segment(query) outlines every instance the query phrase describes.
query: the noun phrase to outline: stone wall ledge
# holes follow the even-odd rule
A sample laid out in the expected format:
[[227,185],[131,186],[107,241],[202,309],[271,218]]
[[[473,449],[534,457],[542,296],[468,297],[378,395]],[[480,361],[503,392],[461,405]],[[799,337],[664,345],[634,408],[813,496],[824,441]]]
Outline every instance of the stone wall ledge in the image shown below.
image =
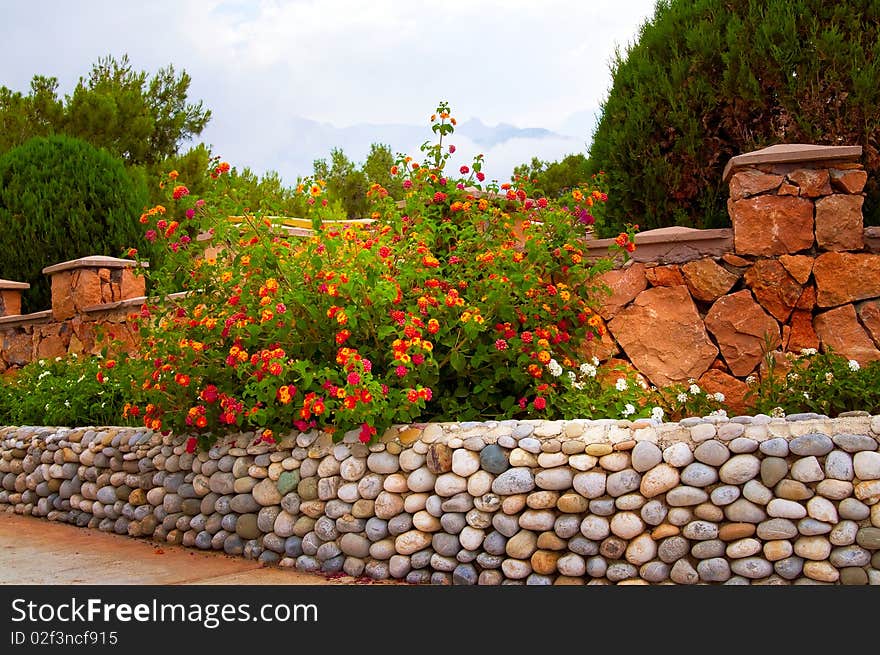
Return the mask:
[[[637,233],[635,237],[636,249],[631,256],[632,260],[643,263],[678,264],[706,257],[718,257],[734,251],[733,232],[732,228],[701,229],[673,226]],[[584,245],[588,258],[593,259],[607,256],[608,248],[615,243],[613,238],[585,240]]]
[[[46,267],[41,271],[46,275],[52,275],[59,272],[84,268],[128,268],[137,266],[139,262],[129,259],[125,259],[107,256],[95,255],[80,258],[59,263]],[[140,262],[140,266],[145,268],[149,267],[148,262]]]
[[252,432],[228,436],[205,452],[186,452],[187,435],[162,435],[142,428],[14,426],[0,427],[0,510],[238,556],[306,571],[446,585],[551,584],[811,584],[880,585],[880,417],[853,411],[833,419],[818,414],[695,417],[667,424],[643,420],[500,421],[415,424],[390,428],[378,443],[361,444],[353,431],[336,444],[326,432],[290,433],[275,444],[255,442]]
[[45,310],[28,314],[20,314],[0,317],[0,328],[13,328],[31,325],[42,324],[52,322],[53,316],[52,310]]

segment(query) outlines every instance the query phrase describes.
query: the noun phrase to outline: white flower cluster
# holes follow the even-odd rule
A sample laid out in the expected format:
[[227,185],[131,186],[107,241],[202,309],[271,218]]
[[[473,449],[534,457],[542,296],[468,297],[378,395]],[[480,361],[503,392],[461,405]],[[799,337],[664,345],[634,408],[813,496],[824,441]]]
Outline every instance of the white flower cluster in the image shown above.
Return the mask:
[[693,395],[698,395],[701,391],[700,387],[699,386],[695,384],[691,384],[689,387],[689,393]]
[[662,422],[664,415],[664,410],[660,407],[653,407],[651,413],[651,418],[658,422]]
[[582,363],[579,368],[580,372],[584,375],[591,378],[595,377],[597,373],[597,368],[595,365],[588,363]]
[[628,403],[627,403],[621,413],[623,417],[629,416],[635,413],[635,408],[632,404]]
[[554,359],[552,359],[548,362],[547,367],[553,377],[560,377],[563,372],[562,366]]
[[818,351],[814,348],[805,348],[800,350],[801,354],[801,355],[806,356],[816,355]]
[[720,392],[717,392],[713,394],[713,398],[718,402],[724,402],[725,398],[724,394]]
[[688,395],[686,393],[682,392],[678,394],[677,393],[676,400],[680,403],[686,403],[688,399]]
[[618,378],[615,384],[616,391],[622,392],[628,389],[628,384],[624,378]]
[[848,360],[848,366],[850,371],[855,372],[859,370],[860,368],[859,362],[853,359],[849,359],[851,360]]

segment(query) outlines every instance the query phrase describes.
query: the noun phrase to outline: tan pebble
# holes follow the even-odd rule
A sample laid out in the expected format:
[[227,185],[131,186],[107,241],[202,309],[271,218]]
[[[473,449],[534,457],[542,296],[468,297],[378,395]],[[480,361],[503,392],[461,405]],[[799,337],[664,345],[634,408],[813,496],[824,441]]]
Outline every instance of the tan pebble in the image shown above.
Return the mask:
[[763,550],[764,555],[767,560],[773,562],[788,558],[793,554],[793,547],[790,541],[784,540],[772,540],[764,543]]
[[732,541],[745,538],[750,537],[756,532],[756,525],[748,523],[727,523],[720,526],[719,531],[718,538],[724,541]]
[[680,527],[671,524],[665,523],[656,527],[651,533],[651,537],[655,540],[659,540],[667,537],[676,536],[680,533]]
[[553,584],[556,585],[574,585],[581,586],[585,584],[585,580],[581,577],[563,576],[557,576]]
[[568,462],[568,456],[561,452],[543,452],[537,456],[537,465],[542,468],[548,469],[564,465]]
[[420,510],[413,515],[413,525],[415,528],[424,532],[434,532],[442,530],[442,526],[438,517],[435,517],[424,510]]
[[539,491],[528,494],[526,501],[528,507],[535,509],[547,509],[555,507],[559,496],[558,492],[552,491]]
[[563,513],[577,514],[587,512],[589,501],[579,494],[572,492],[568,492],[559,497],[556,507]]
[[633,449],[637,442],[633,439],[617,442],[613,447],[615,451],[628,451]]
[[805,536],[797,539],[794,544],[794,550],[795,554],[809,560],[821,561],[829,557],[832,547],[830,541],[826,538],[822,536]]
[[615,472],[623,470],[630,466],[630,456],[628,452],[614,452],[601,457],[599,461],[600,466],[607,471]]
[[556,551],[567,549],[567,541],[561,538],[552,531],[544,531],[538,537],[537,542],[537,546],[539,549]]
[[804,575],[810,579],[822,582],[836,582],[840,576],[839,571],[827,561],[808,561],[804,563],[803,571]]
[[718,522],[722,521],[724,518],[724,514],[722,509],[710,503],[701,503],[694,508],[694,514],[697,518],[709,521]]
[[566,441],[562,442],[561,448],[562,452],[568,455],[572,455],[579,454],[584,452],[584,446],[583,442],[575,439],[571,439]]
[[516,448],[511,451],[509,458],[510,465],[514,467],[538,467],[538,461],[537,456],[520,448]]
[[614,450],[610,444],[588,444],[585,449],[586,454],[598,457],[604,456],[609,454]]
[[422,430],[415,428],[407,428],[399,433],[398,438],[401,443],[405,445],[409,445],[418,440],[422,433]]
[[505,497],[502,501],[501,508],[504,513],[510,515],[517,514],[525,508],[527,499],[527,494],[516,494]]
[[561,557],[561,553],[556,551],[542,550],[538,550],[532,554],[530,561],[534,572],[541,574],[548,575],[555,573],[557,568],[557,560]]

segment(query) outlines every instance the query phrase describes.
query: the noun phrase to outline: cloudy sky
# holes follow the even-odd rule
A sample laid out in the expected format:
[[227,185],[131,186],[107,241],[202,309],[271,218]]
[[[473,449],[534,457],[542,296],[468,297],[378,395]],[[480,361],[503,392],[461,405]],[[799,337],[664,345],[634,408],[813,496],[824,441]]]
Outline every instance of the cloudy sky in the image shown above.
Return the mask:
[[338,145],[355,161],[362,161],[371,142],[389,143],[394,151],[418,154],[418,145],[431,137],[427,119],[440,100],[448,100],[462,127],[453,139],[462,163],[478,152],[485,153],[489,178],[507,179],[513,166],[537,156],[550,161],[573,152],[585,153],[599,105],[610,87],[609,63],[617,46],[623,48],[637,37],[640,25],[653,14],[654,0],[301,0],[67,0],[0,0],[0,84],[26,93],[33,74],[57,76],[62,94],[69,93],[100,56],[128,54],[135,69],[151,72],[169,64],[192,75],[190,100],[203,100],[214,116],[200,138],[236,167],[279,172],[286,183],[311,172],[311,162]]

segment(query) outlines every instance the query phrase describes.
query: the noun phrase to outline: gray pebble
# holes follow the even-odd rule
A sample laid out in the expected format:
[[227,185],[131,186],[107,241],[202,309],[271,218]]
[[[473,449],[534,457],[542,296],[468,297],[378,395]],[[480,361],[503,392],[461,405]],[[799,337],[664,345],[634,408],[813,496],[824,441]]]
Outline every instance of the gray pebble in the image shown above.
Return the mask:
[[701,580],[705,582],[724,582],[731,578],[731,573],[730,565],[727,560],[722,557],[716,557],[708,559],[704,559],[697,564],[697,571]]
[[772,438],[760,443],[759,450],[764,454],[768,456],[784,458],[789,454],[788,440],[778,437],[776,438]]
[[826,435],[818,433],[810,433],[792,439],[789,443],[789,449],[791,453],[801,456],[822,456],[827,454],[833,449],[834,444],[831,438]]

